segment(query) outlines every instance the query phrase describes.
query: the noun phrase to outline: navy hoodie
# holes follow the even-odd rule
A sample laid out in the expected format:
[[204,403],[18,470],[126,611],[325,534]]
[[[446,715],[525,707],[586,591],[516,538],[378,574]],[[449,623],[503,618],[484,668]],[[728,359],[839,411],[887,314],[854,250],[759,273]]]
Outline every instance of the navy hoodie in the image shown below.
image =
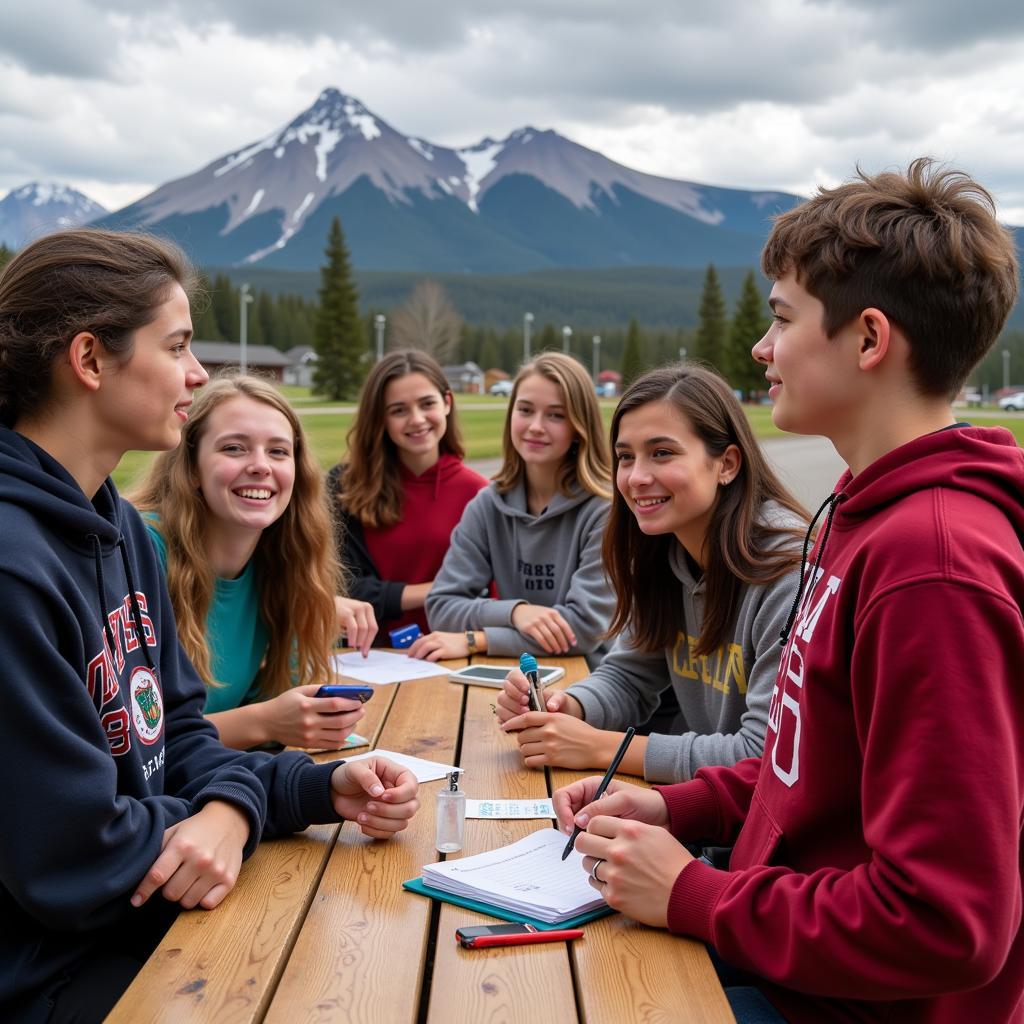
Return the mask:
[[168,906],[158,891],[142,909],[129,906],[131,894],[160,853],[164,831],[216,799],[234,804],[250,819],[249,856],[261,838],[299,831],[312,822],[336,821],[328,779],[335,765],[316,765],[304,754],[243,753],[225,748],[202,714],[205,689],[179,645],[163,574],[141,520],[108,479],[91,502],[60,464],[23,436],[0,426],[0,665],[0,788],[4,794],[0,868],[0,1018],[9,1020],[23,1000],[46,988],[84,955],[116,939],[123,947],[137,931],[141,945]]

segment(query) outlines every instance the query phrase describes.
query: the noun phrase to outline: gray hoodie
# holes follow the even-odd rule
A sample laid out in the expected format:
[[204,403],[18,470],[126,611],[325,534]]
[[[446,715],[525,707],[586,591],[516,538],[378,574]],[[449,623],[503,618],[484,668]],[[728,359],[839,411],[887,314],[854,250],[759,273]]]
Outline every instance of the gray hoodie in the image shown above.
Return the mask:
[[[538,517],[527,510],[525,482],[510,492],[500,495],[492,484],[471,499],[451,537],[450,547],[425,604],[430,629],[445,631],[485,630],[489,655],[517,657],[523,651],[543,656],[543,649],[512,626],[511,617],[514,607],[524,602],[556,608],[571,626],[577,642],[568,655],[585,655],[591,668],[599,663],[608,646],[600,637],[608,628],[614,610],[615,598],[604,573],[601,555],[602,534],[610,505],[608,500],[579,489],[567,496],[559,492]],[[497,588],[498,599],[476,596],[485,591],[493,580]]]
[[[643,775],[650,782],[681,782],[691,780],[699,767],[730,764],[762,753],[770,701],[781,654],[779,638],[797,589],[798,568],[770,585],[744,587],[729,641],[709,656],[692,656],[704,621],[705,585],[691,574],[681,544],[673,547],[669,565],[682,586],[685,620],[673,646],[652,655],[635,649],[628,630],[618,638],[612,650],[591,676],[567,690],[582,706],[587,723],[601,729],[621,729],[644,721],[656,710],[661,692],[671,684],[681,710],[672,735],[651,734],[647,742]],[[770,515],[773,523],[804,528],[804,521],[772,505]]]

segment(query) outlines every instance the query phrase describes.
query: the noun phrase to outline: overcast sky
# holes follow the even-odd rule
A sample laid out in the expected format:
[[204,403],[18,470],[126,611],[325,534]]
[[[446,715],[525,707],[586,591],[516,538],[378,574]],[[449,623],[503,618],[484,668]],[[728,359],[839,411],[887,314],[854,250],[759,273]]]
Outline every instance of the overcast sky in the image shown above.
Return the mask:
[[351,94],[395,129],[440,144],[461,146],[526,125],[555,130],[630,167],[666,176],[725,186],[784,189],[807,195],[816,184],[848,178],[856,162],[873,171],[928,153],[972,172],[995,193],[1004,220],[1024,225],[1024,3],[1014,0],[723,0],[697,4],[673,0],[449,0],[438,4],[417,0],[161,0],[9,0],[0,5],[0,195],[34,178],[68,182],[113,209],[281,127],[331,85]]

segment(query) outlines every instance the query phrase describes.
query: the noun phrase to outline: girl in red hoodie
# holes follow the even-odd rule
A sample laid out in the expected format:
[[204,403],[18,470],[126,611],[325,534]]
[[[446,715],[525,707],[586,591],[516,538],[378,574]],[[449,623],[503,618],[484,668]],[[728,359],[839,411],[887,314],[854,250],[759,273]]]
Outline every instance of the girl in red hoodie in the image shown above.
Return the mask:
[[352,597],[371,603],[380,628],[377,641],[387,644],[389,631],[416,623],[424,634],[428,631],[424,610],[425,599],[447,551],[452,530],[459,521],[466,505],[488,482],[463,464],[464,451],[458,428],[452,394],[439,364],[424,352],[409,350],[390,353],[374,365],[361,390],[357,415],[347,437],[348,462],[334,467],[328,474],[328,489],[336,512],[339,557],[350,577],[348,590]]

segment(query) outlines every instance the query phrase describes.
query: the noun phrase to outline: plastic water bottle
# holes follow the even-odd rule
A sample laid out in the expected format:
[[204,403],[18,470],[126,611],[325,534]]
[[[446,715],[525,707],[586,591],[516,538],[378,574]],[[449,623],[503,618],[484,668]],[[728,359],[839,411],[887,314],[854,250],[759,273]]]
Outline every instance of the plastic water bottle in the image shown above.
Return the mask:
[[465,794],[458,787],[458,772],[452,772],[447,775],[448,787],[439,791],[436,798],[436,835],[435,848],[442,853],[451,853],[461,850],[463,845],[466,808]]

